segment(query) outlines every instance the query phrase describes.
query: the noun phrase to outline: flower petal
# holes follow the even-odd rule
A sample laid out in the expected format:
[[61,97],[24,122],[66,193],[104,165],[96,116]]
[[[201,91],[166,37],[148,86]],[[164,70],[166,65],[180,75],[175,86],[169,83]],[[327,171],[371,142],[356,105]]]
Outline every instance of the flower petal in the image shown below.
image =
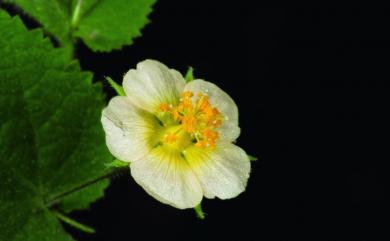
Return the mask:
[[181,157],[179,152],[171,150],[162,146],[160,146],[153,149],[151,153],[140,160],[131,163],[130,165],[131,173],[136,182],[144,188],[151,196],[164,203],[182,209],[195,207],[201,200],[203,195],[201,187],[195,175],[185,160]]
[[224,115],[225,119],[223,123],[219,129],[221,136],[221,140],[230,142],[235,141],[238,137],[240,133],[240,129],[238,125],[238,109],[235,103],[227,93],[222,90],[217,86],[213,83],[198,79],[197,79],[188,83],[185,87],[184,91],[190,91],[194,93],[196,97],[197,92],[201,92],[208,95],[211,105],[217,107],[220,112]]
[[193,147],[187,148],[185,152],[185,156],[201,184],[205,197],[210,198],[218,197],[222,199],[226,199],[235,197],[245,190],[250,171],[250,162],[248,157],[245,152],[239,147],[231,143],[224,142],[217,145],[215,149],[204,149]]
[[134,106],[127,97],[118,96],[110,100],[108,107],[103,110],[101,121],[106,134],[106,143],[111,153],[117,158],[122,161],[126,161],[128,162],[136,160],[147,154],[155,143],[153,143],[152,136],[158,126],[158,124],[152,115]]
[[152,113],[156,111],[160,104],[164,103],[176,105],[180,99],[180,95],[185,85],[185,81],[182,75],[178,72],[172,69],[171,69],[159,62],[154,60],[146,60],[137,64],[137,69],[131,69],[125,74],[123,82],[123,87],[127,96],[131,99],[131,101],[139,107],[147,110]]

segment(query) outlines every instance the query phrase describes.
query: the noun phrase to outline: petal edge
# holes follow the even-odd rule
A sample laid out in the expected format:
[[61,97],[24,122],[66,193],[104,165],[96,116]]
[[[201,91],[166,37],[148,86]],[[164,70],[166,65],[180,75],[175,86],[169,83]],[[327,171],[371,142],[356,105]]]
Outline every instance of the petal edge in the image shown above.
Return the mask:
[[137,108],[125,97],[118,96],[111,99],[108,105],[102,112],[101,120],[106,136],[106,144],[112,154],[117,158],[122,161],[130,162],[139,159],[149,152],[153,143],[149,140],[155,128],[152,117],[148,117],[149,114]]
[[141,160],[139,160],[130,164],[131,173],[136,182],[149,194],[161,202],[180,209],[192,208],[199,204],[203,196],[202,188],[195,175],[184,159],[181,158],[177,152],[171,152],[161,147],[157,147],[148,155]]
[[198,179],[201,184],[205,197],[210,198],[217,197],[223,199],[228,199],[236,197],[246,189],[247,182],[249,177],[251,165],[249,159],[244,150],[234,144],[225,142],[227,143],[220,143],[215,150],[209,150],[197,148],[190,148],[186,150],[186,156],[192,169],[198,178]]
[[125,75],[122,84],[126,94],[131,101],[140,108],[142,108],[152,113],[155,112],[160,104],[164,103],[176,105],[178,103],[180,96],[185,84],[185,80],[180,73],[172,69],[157,61],[148,59],[137,64],[137,69],[130,69]]

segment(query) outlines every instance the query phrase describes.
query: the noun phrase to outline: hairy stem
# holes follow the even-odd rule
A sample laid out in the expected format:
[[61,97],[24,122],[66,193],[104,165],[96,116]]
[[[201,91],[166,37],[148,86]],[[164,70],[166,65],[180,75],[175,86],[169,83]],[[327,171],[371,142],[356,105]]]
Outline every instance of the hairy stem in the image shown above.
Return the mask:
[[80,223],[57,211],[53,211],[54,215],[59,219],[65,223],[66,223],[75,228],[81,231],[88,233],[95,233],[95,231],[93,228],[81,223]]
[[81,190],[100,181],[111,177],[121,173],[128,172],[130,168],[126,167],[123,167],[125,168],[117,168],[110,172],[94,179],[80,185],[62,193],[51,198],[47,201],[45,206],[49,208],[57,204],[61,201],[62,198],[76,192]]

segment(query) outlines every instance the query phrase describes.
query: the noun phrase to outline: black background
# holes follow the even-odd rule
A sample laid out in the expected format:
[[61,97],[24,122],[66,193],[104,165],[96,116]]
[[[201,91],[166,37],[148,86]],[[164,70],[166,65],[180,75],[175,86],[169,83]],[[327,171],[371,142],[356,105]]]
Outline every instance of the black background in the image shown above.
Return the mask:
[[[152,22],[143,31],[143,36],[136,39],[134,45],[108,54],[93,53],[80,43],[77,51],[83,68],[95,72],[97,82],[107,75],[120,82],[124,73],[146,58],[156,59],[184,73],[189,65],[195,67],[195,76],[214,82],[231,95],[239,107],[242,132],[237,144],[260,160],[253,162],[251,176],[246,192],[231,201],[205,200],[203,204],[207,217],[204,221],[198,220],[192,210],[183,211],[161,204],[148,195],[127,175],[114,178],[103,199],[93,204],[90,210],[72,213],[72,217],[96,228],[97,234],[87,235],[66,227],[78,240],[231,240],[290,240],[294,239],[327,240],[385,240],[386,219],[384,189],[385,163],[389,161],[387,128],[388,124],[390,41],[389,34],[390,10],[385,8],[369,9],[349,9],[257,8],[237,2],[235,6],[206,4],[195,1],[158,1],[150,17]],[[114,94],[106,84],[107,101]]]
[[[194,1],[159,1],[151,17],[151,23],[143,30],[143,37],[136,39],[135,44],[120,51],[108,54],[94,54],[81,45],[78,52],[83,67],[97,73],[97,78],[108,75],[119,81],[124,73],[145,58],[154,58],[184,73],[189,65],[195,67],[195,76],[212,81],[228,92],[239,105],[242,132],[237,144],[261,159],[253,163],[251,176],[247,190],[237,198],[229,201],[207,200],[203,203],[207,218],[203,221],[198,220],[192,210],[182,211],[161,204],[149,196],[127,175],[114,179],[104,199],[94,204],[90,210],[72,215],[99,230],[91,236],[73,232],[80,240],[221,240],[225,239],[248,240],[290,240],[295,238],[353,240],[364,239],[368,240],[383,239],[384,227],[384,191],[382,162],[390,160],[381,150],[389,149],[384,127],[388,125],[389,73],[390,52],[388,30],[390,15],[389,9],[285,9],[255,8],[239,6],[204,5]],[[107,85],[105,90],[112,96],[112,92]]]

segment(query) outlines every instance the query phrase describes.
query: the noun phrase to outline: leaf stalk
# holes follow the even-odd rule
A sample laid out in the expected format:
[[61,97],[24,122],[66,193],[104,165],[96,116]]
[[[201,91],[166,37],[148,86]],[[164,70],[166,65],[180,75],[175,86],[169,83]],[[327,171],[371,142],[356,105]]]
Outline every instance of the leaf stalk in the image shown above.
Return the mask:
[[83,1],[84,0],[78,0],[72,15],[71,24],[71,28],[73,29],[77,28],[80,18],[81,8]]
[[117,168],[112,171],[94,179],[86,182],[80,185],[62,193],[55,196],[51,198],[46,202],[45,206],[49,208],[50,208],[59,203],[60,202],[62,198],[76,192],[81,190],[89,186],[107,178],[109,178],[118,174],[129,171],[129,167],[126,167],[122,168]]

